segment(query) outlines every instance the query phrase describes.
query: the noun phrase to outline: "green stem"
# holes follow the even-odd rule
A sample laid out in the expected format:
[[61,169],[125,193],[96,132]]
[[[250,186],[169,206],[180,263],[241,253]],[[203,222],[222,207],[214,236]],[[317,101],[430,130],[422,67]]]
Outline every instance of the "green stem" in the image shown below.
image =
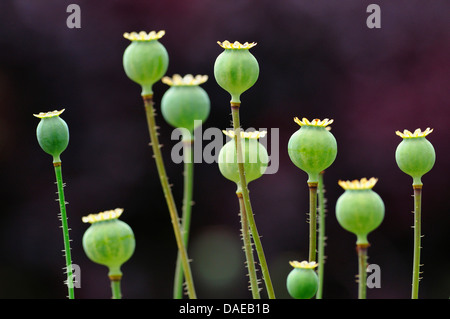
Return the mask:
[[119,278],[111,278],[110,282],[111,282],[112,295],[112,299],[122,299],[121,288],[121,279]]
[[310,223],[309,232],[309,262],[316,261],[316,257],[317,225],[317,192],[318,182],[308,182],[309,189],[310,203],[310,208],[309,225]]
[[250,286],[252,293],[253,299],[260,299],[260,296],[256,271],[255,263],[254,261],[252,245],[247,216],[244,202],[242,192],[238,191],[236,192],[239,202],[241,222],[241,228],[244,245],[244,249],[246,257],[246,261],[247,265],[249,278],[250,282]]
[[366,290],[367,283],[366,285],[367,277],[367,250],[369,245],[367,244],[357,244],[358,264],[359,273],[358,280],[358,299],[366,299]]
[[155,111],[153,105],[153,95],[145,95],[143,98],[146,114],[151,143],[158,172],[162,188],[165,196],[169,211],[177,245],[181,258],[187,286],[188,295],[190,299],[197,299],[194,287],[187,251],[183,241],[179,219],[175,203],[168,180],[160,148],[155,120]]
[[412,290],[411,299],[418,299],[418,295],[420,275],[420,260],[421,238],[421,204],[422,190],[422,186],[413,186],[414,190],[414,246],[413,267]]
[[322,299],[323,293],[324,268],[325,250],[325,203],[323,178],[324,170],[319,175],[318,191],[319,203],[319,224],[318,257],[318,269],[319,285],[318,290],[316,296],[317,299]]
[[[192,149],[193,140],[183,140],[184,171],[184,182],[182,216],[183,242],[186,248],[188,245],[190,227],[192,206],[193,190],[193,181],[194,159]],[[183,299],[183,285],[184,279],[183,270],[181,262],[181,254],[178,253],[175,273],[174,286],[174,299]]]
[[236,150],[241,189],[242,191],[243,199],[249,225],[259,260],[269,299],[275,299],[275,295],[263,249],[254,218],[253,212],[249,196],[249,192],[245,175],[241,138],[240,132],[241,132],[239,112],[240,103],[231,102],[232,117],[236,143]]
[[68,296],[69,299],[74,299],[74,290],[72,265],[71,256],[70,242],[68,224],[67,218],[65,197],[64,195],[62,173],[61,162],[53,162],[56,177],[60,209],[60,214],[62,225],[65,255],[67,276]]

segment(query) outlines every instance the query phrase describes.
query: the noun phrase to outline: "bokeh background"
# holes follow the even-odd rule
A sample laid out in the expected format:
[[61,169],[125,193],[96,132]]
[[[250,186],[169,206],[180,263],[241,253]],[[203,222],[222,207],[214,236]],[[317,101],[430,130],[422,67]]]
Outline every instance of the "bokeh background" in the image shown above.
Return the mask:
[[[374,190],[380,194],[386,204],[386,216],[381,226],[370,235],[369,262],[381,266],[381,289],[368,289],[368,298],[410,298],[413,238],[413,216],[412,179],[398,169],[393,155],[401,138],[395,135],[396,130],[432,127],[435,131],[428,137],[436,148],[437,160],[434,169],[424,177],[422,263],[421,298],[448,298],[450,294],[449,228],[450,224],[449,133],[449,103],[450,3],[444,0],[426,1],[307,1],[291,0],[227,1],[223,0],[157,1],[116,0],[104,1],[1,0],[0,5],[0,201],[0,298],[65,298],[63,248],[52,159],[40,149],[34,134],[38,121],[32,114],[65,108],[63,116],[70,128],[71,142],[62,157],[73,261],[81,267],[81,288],[76,289],[76,298],[111,298],[107,269],[88,260],[81,246],[82,236],[88,225],[82,223],[81,216],[119,207],[126,209],[121,218],[133,228],[137,242],[135,254],[123,267],[123,296],[130,299],[171,298],[176,249],[172,227],[152,156],[139,86],[127,79],[122,67],[122,55],[129,42],[121,36],[128,31],[166,30],[162,42],[170,54],[168,74],[207,74],[210,80],[202,85],[211,98],[211,113],[203,127],[230,128],[229,95],[216,84],[213,74],[214,61],[222,51],[216,41],[258,42],[251,51],[260,63],[260,76],[256,84],[242,96],[241,121],[244,128],[279,128],[279,170],[250,184],[251,198],[277,297],[288,298],[284,280],[291,268],[287,261],[307,259],[308,241],[308,192],[306,174],[295,167],[287,155],[287,140],[298,128],[293,117],[334,118],[332,131],[338,142],[338,157],[325,175],[328,205],[324,299],[348,299],[357,298],[355,236],[339,227],[334,214],[335,201],[343,191],[336,182],[340,179],[380,178]],[[194,205],[189,254],[199,298],[250,298],[239,234],[238,203],[235,194],[235,185],[222,177],[216,164],[199,163],[195,167]],[[175,197],[181,210],[182,186],[182,165],[170,162],[172,128],[158,115],[163,154]],[[381,30],[366,27],[367,7],[371,2],[381,5]],[[73,2],[81,7],[81,29],[68,29],[66,7]],[[159,82],[154,86],[156,107],[168,86]]]

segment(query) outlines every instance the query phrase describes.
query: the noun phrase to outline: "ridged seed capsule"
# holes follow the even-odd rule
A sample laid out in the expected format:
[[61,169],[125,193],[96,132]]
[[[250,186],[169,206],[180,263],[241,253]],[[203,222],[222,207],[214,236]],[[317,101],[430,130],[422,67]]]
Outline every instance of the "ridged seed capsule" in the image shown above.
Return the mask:
[[230,43],[228,40],[223,42],[217,42],[221,47],[225,49],[217,58],[214,65],[214,72],[215,78],[218,84],[231,95],[231,102],[234,103],[240,104],[240,95],[253,86],[257,80],[259,75],[259,65],[257,59],[248,50],[253,47],[257,44],[245,42],[247,43],[242,44],[238,42]]
[[325,119],[321,121],[319,119],[315,119],[311,122],[304,118],[300,121],[297,117],[293,119],[300,127],[290,138],[288,144],[288,153],[291,160],[294,164],[308,174],[308,183],[318,183],[319,174],[333,163],[337,155],[337,143],[335,138],[331,132],[326,127],[333,122],[333,120]]
[[[267,168],[269,160],[268,154],[266,148],[257,139],[265,136],[266,132],[261,132],[255,131],[253,132],[241,132],[241,136],[244,165],[247,183],[248,183],[261,177]],[[223,176],[236,183],[239,188],[240,179],[237,158],[236,145],[234,135],[234,131],[230,130],[231,131],[223,131],[225,135],[226,135],[232,138],[224,145],[220,151],[218,157],[219,169]]]
[[137,32],[125,33],[124,37],[132,42],[125,50],[123,56],[123,65],[125,72],[130,79],[142,86],[142,96],[153,95],[153,85],[163,77],[167,70],[169,61],[168,53],[166,49],[158,40],[164,36],[165,31],[160,31],[156,33],[155,31],[148,33],[142,31],[138,33]]
[[122,277],[121,266],[130,259],[134,252],[135,248],[135,239],[134,234],[130,226],[124,222],[118,219],[121,215],[124,209],[116,209],[98,213],[100,214],[93,214],[83,217],[83,222],[91,224],[84,234],[82,240],[82,244],[85,252],[89,259],[94,262],[108,267],[109,271],[108,275],[111,280],[118,280]]
[[41,148],[47,153],[54,157],[54,163],[60,162],[60,156],[63,151],[67,148],[69,141],[69,132],[67,123],[62,119],[59,115],[63,113],[64,109],[60,111],[55,111],[44,113],[34,114],[34,116],[41,119],[37,127],[36,132],[38,142]]
[[290,264],[293,268],[294,267],[288,275],[286,282],[287,289],[291,297],[298,299],[311,299],[316,293],[318,289],[319,281],[318,276],[314,269],[314,268],[318,266],[316,262],[309,262],[305,261],[301,262],[295,261],[291,261]]
[[208,116],[210,111],[210,100],[208,95],[204,89],[198,85],[207,82],[208,76],[204,75],[198,75],[195,77],[190,74],[182,77],[176,73],[172,78],[168,77],[163,77],[161,81],[171,87],[164,93],[161,102],[161,111],[163,116],[168,123],[177,128],[184,128],[189,131],[191,139],[193,138],[193,132],[196,127],[204,122]]
[[360,180],[346,181],[339,181],[339,184],[345,191],[338,199],[336,203],[336,216],[339,223],[344,229],[357,235],[357,245],[368,245],[367,235],[378,227],[382,222],[384,218],[385,212],[384,202],[378,194],[372,190],[378,179],[374,178],[368,179],[364,178]]
[[402,171],[413,178],[413,186],[417,186],[421,187],[422,183],[421,179],[423,175],[430,171],[434,166],[436,157],[434,147],[426,138],[433,130],[429,128],[422,132],[419,128],[413,133],[405,129],[403,133],[396,131],[396,133],[403,139],[396,149],[395,156],[397,164]]

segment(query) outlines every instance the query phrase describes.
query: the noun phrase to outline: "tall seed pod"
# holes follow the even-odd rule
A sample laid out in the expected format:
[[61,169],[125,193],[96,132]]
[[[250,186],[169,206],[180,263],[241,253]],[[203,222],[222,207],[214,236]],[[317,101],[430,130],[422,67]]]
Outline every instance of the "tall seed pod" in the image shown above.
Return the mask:
[[261,267],[269,298],[274,300],[275,296],[265,256],[253,216],[253,210],[251,206],[250,200],[242,151],[241,131],[240,116],[239,111],[241,104],[240,98],[242,94],[254,85],[258,78],[259,74],[259,65],[257,60],[248,50],[256,45],[256,43],[247,43],[242,44],[237,41],[233,43],[226,41],[222,42],[218,41],[218,43],[224,50],[216,59],[214,66],[214,73],[217,83],[230,94],[231,98],[230,103],[235,140],[238,170],[240,187],[242,191],[243,203],[248,217],[251,233],[255,241],[255,247],[260,261]]
[[[184,170],[184,177],[182,217],[183,240],[186,247],[188,246],[188,242],[191,218],[191,210],[193,194],[194,164],[194,155],[192,148],[194,141],[194,130],[206,120],[210,111],[210,100],[207,93],[200,85],[206,82],[209,76],[201,75],[194,76],[189,74],[182,77],[177,73],[171,78],[166,76],[162,78],[162,82],[171,87],[164,94],[161,101],[161,109],[164,119],[171,125],[176,128],[181,130],[183,146]],[[174,284],[174,299],[180,299],[183,297],[183,287],[184,279],[180,253],[179,252],[176,265]]]
[[121,299],[122,296],[120,286],[122,275],[121,266],[130,259],[134,252],[136,244],[134,234],[130,226],[126,223],[118,219],[122,215],[123,209],[118,209],[106,211],[96,214],[91,214],[82,218],[83,222],[91,224],[84,234],[82,240],[83,249],[90,260],[94,262],[108,267],[108,274],[111,284],[113,299]]
[[310,228],[309,233],[309,261],[316,261],[317,207],[317,191],[319,180],[319,174],[330,166],[334,161],[337,155],[337,143],[333,134],[329,131],[328,126],[334,121],[327,119],[322,120],[316,119],[310,121],[304,117],[301,121],[297,117],[293,119],[300,127],[290,138],[288,142],[288,153],[291,160],[296,166],[308,174],[308,183],[310,199],[309,210],[310,210],[309,217]]
[[432,144],[426,138],[434,129],[427,128],[423,133],[420,129],[416,129],[413,133],[407,130],[401,132],[396,130],[396,134],[402,138],[402,142],[398,146],[395,153],[395,158],[398,166],[403,172],[411,176],[413,180],[414,204],[414,249],[413,264],[412,287],[411,299],[418,299],[420,266],[421,230],[421,214],[422,192],[423,184],[421,178],[433,168],[436,158],[435,150]]
[[163,77],[167,70],[169,61],[167,50],[158,40],[166,33],[163,31],[147,33],[143,31],[138,33],[134,32],[124,34],[125,38],[132,42],[125,50],[123,56],[123,65],[126,75],[133,81],[141,85],[142,89],[141,94],[143,100],[151,143],[150,144],[152,148],[158,174],[169,212],[179,253],[181,256],[188,294],[190,299],[196,299],[196,295],[187,251],[183,241],[177,208],[173,196],[166,171],[159,141],[157,129],[153,95],[153,85]]
[[338,199],[336,203],[336,217],[338,222],[344,229],[355,234],[357,238],[356,242],[356,246],[359,262],[359,286],[358,295],[359,299],[366,299],[366,279],[367,257],[367,250],[370,245],[367,238],[368,234],[378,228],[384,219],[385,211],[384,203],[380,196],[372,190],[377,181],[376,177],[368,179],[364,178],[360,180],[346,181],[338,181],[339,184],[345,191]]
[[64,186],[62,174],[62,165],[60,156],[67,147],[69,142],[69,131],[67,123],[59,116],[64,112],[64,109],[59,111],[43,112],[33,115],[40,119],[36,132],[37,139],[40,146],[46,153],[52,155],[58,193],[58,198],[60,209],[60,218],[62,225],[64,248],[66,267],[67,279],[66,283],[68,287],[68,299],[74,299],[74,279],[72,265],[69,231],[65,197],[64,192]]

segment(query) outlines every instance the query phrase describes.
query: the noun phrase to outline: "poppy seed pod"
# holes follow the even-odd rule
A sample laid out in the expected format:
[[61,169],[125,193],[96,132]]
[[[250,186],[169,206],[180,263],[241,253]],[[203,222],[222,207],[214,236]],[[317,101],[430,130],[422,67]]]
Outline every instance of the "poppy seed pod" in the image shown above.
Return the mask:
[[37,127],[36,132],[38,142],[41,148],[47,153],[53,156],[53,162],[56,163],[61,161],[60,158],[61,153],[67,148],[69,141],[69,132],[67,123],[63,119],[58,116],[65,111],[64,109],[60,111],[55,111],[44,113],[34,114],[34,116],[41,119]]
[[91,224],[84,234],[82,240],[83,249],[90,260],[94,262],[108,267],[109,271],[109,278],[119,278],[123,275],[120,269],[123,264],[130,259],[134,252],[135,248],[135,239],[134,234],[130,226],[124,222],[118,219],[122,213],[124,209],[115,209],[97,214],[93,214],[83,217],[83,222]]
[[315,119],[311,122],[304,118],[300,121],[297,117],[293,120],[300,125],[300,129],[295,132],[290,138],[288,144],[288,153],[291,160],[294,164],[308,174],[308,183],[318,183],[319,174],[333,163],[337,155],[337,143],[335,138],[331,132],[326,127],[334,121],[326,119],[322,121]]
[[338,199],[336,203],[336,216],[339,223],[344,229],[357,235],[357,245],[368,245],[367,235],[378,227],[384,219],[385,209],[384,203],[380,196],[372,190],[378,179],[374,178],[368,179],[364,178],[360,180],[346,181],[339,181],[339,184],[345,191]]
[[176,73],[172,78],[168,77],[163,77],[161,81],[171,87],[164,93],[161,102],[161,111],[164,118],[168,123],[174,127],[187,129],[190,133],[191,138],[195,128],[204,122],[208,116],[210,111],[210,100],[208,95],[204,89],[198,85],[207,81],[208,77],[205,75],[198,75],[194,77],[190,74],[182,77]]
[[153,95],[153,85],[163,77],[167,70],[169,61],[168,53],[166,49],[158,40],[164,36],[165,31],[160,31],[157,33],[153,31],[149,33],[142,31],[138,33],[134,32],[130,33],[125,33],[124,37],[132,42],[125,50],[123,56],[123,65],[126,75],[135,82],[141,85],[142,89],[142,96]]
[[[266,135],[266,131],[260,132],[256,131],[254,132],[241,132],[241,144],[243,152],[244,170],[245,170],[246,182],[248,183],[261,177],[267,168],[269,160],[268,154],[266,148],[257,139]],[[237,159],[236,145],[234,135],[234,131],[222,131],[232,139],[224,145],[220,151],[218,157],[219,169],[223,176],[239,185],[240,181],[240,178]]]
[[436,157],[434,147],[426,138],[433,130],[428,127],[424,132],[418,129],[413,133],[407,130],[402,133],[398,131],[395,133],[403,139],[396,149],[395,156],[397,164],[402,171],[413,178],[413,186],[422,186],[422,182],[421,180],[422,176],[431,170],[434,165]]
[[317,265],[316,262],[312,262],[308,263],[307,261],[300,262],[296,261],[291,261],[290,265],[295,268],[288,274],[286,282],[286,286],[289,293],[293,298],[298,299],[309,299],[313,297],[316,293],[318,289],[319,285],[319,281],[318,276],[314,269]]
[[215,78],[218,84],[231,95],[231,103],[240,103],[240,98],[241,94],[253,86],[257,80],[259,75],[259,65],[257,60],[248,50],[256,45],[256,43],[247,43],[242,44],[238,42],[230,43],[228,40],[223,42],[217,42],[221,47],[225,49],[217,58],[214,65],[214,72]]

